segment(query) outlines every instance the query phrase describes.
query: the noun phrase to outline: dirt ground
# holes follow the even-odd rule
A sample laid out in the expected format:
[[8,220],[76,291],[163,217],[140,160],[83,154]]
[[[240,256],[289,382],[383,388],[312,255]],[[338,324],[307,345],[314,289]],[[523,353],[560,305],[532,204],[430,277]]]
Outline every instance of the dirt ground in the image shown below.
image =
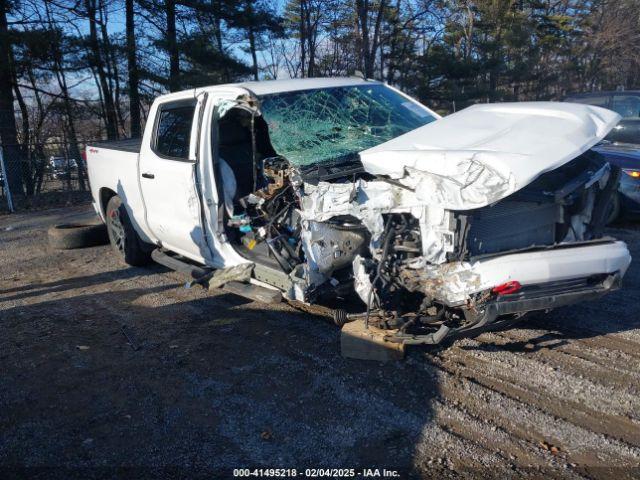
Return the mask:
[[[299,472],[309,467],[397,469],[403,477],[474,477],[631,478],[640,474],[640,272],[640,264],[632,263],[623,289],[600,300],[529,317],[515,329],[459,341],[444,349],[414,348],[405,361],[386,365],[345,359],[338,354],[339,330],[322,319],[282,305],[269,308],[231,295],[184,288],[183,277],[162,267],[128,268],[117,263],[108,246],[59,253],[47,248],[45,228],[88,210],[84,207],[0,217],[0,472],[0,476],[80,477],[229,478],[236,467],[297,468]],[[610,230],[610,234],[626,241],[635,257],[640,255],[640,233],[633,224]]]

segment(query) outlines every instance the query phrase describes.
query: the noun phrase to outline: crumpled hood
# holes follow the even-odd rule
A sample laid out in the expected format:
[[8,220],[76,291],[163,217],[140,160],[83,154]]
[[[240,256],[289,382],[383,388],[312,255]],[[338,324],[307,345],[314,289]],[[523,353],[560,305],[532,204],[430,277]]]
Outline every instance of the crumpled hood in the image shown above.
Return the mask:
[[475,105],[360,153],[365,170],[372,174],[389,176],[414,191],[417,197],[426,204],[453,210],[462,210],[482,207],[506,197],[530,183],[543,173],[558,168],[594,146],[619,122],[620,116],[614,112],[603,108],[580,104],[547,102],[524,102],[520,103],[487,104]]

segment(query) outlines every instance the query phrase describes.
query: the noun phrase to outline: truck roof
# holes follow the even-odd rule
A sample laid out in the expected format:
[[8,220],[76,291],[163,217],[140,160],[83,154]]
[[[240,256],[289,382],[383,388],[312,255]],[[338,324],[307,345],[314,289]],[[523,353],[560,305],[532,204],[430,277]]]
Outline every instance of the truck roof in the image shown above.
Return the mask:
[[264,95],[292,91],[308,90],[322,88],[339,87],[357,85],[368,83],[382,83],[374,80],[368,80],[358,77],[336,77],[332,78],[315,78],[293,79],[242,82],[234,84],[220,85],[220,87],[231,86],[243,88],[247,89],[259,96]]
[[242,82],[214,85],[170,93],[159,96],[158,99],[166,100],[186,98],[189,93],[195,96],[200,92],[223,92],[230,93],[230,91],[247,90],[258,96],[292,91],[313,90],[311,89],[338,87],[368,84],[380,84],[381,82],[374,80],[369,80],[358,77],[335,77],[331,78],[314,78],[253,81]]

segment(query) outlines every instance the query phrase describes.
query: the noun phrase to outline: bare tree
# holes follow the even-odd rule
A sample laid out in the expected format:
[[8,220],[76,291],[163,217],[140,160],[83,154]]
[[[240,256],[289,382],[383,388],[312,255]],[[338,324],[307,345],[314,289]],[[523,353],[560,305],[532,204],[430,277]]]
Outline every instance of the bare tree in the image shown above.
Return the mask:
[[137,61],[137,49],[135,27],[135,23],[134,0],[125,0],[126,32],[127,63],[128,71],[129,106],[130,114],[130,136],[136,138],[141,136],[140,100],[139,93],[139,75]]

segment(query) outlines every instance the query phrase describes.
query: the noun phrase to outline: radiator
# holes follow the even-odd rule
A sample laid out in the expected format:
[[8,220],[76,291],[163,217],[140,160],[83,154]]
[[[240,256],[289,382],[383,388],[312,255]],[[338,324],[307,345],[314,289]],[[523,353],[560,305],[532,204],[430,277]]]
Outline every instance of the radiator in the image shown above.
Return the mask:
[[470,225],[467,240],[469,255],[473,256],[526,248],[535,246],[552,245],[555,241],[555,226],[557,215],[558,205],[551,203],[539,203],[519,201],[504,200],[496,204],[473,211],[469,217]]

